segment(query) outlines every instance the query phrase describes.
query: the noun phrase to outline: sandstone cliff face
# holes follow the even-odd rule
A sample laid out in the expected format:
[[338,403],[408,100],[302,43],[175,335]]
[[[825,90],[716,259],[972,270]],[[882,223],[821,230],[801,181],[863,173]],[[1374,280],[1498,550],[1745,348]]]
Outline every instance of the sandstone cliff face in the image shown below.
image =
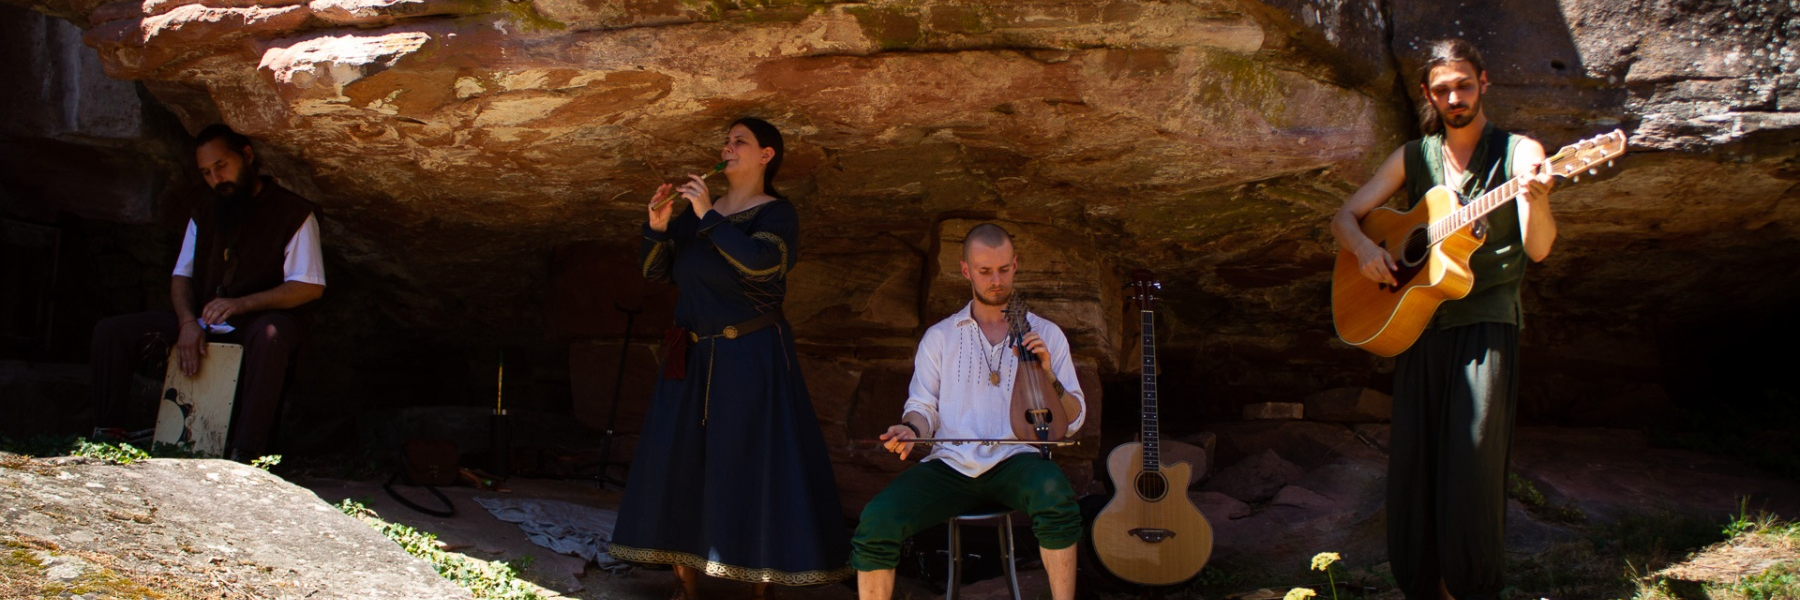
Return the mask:
[[[1554,197],[1562,236],[1550,261],[1534,267],[1526,288],[1527,412],[1552,420],[1618,394],[1625,381],[1691,395],[1695,379],[1669,376],[1667,367],[1704,358],[1684,349],[1753,339],[1732,329],[1779,313],[1799,299],[1795,154],[1800,130],[1800,66],[1789,43],[1800,31],[1792,2],[1564,0],[1555,4],[1506,0],[1471,7],[1429,2],[1048,0],[1009,2],[747,2],[680,0],[6,0],[74,23],[89,50],[71,48],[69,26],[42,20],[43,46],[75,60],[52,71],[87,73],[10,100],[32,108],[2,131],[18,156],[7,175],[7,210],[25,215],[67,212],[125,222],[177,222],[194,190],[176,130],[223,121],[258,139],[275,175],[325,207],[328,251],[346,286],[334,293],[340,347],[378,312],[421,344],[532,346],[551,363],[568,344],[578,412],[607,401],[622,321],[612,303],[652,306],[634,321],[641,343],[668,321],[656,308],[674,292],[635,282],[629,258],[650,189],[712,163],[725,124],[742,114],[768,117],[787,133],[790,155],[776,184],[800,205],[805,235],[789,301],[823,418],[848,437],[865,436],[897,408],[916,332],[958,307],[968,295],[955,270],[956,239],[975,220],[1002,220],[1020,234],[1027,269],[1020,286],[1044,299],[1037,307],[1068,330],[1097,397],[1103,380],[1132,381],[1137,341],[1121,285],[1132,268],[1154,268],[1165,284],[1162,321],[1164,385],[1197,400],[1168,409],[1187,419],[1236,414],[1239,405],[1382,381],[1385,362],[1335,341],[1328,310],[1331,212],[1397,144],[1414,135],[1415,53],[1427,39],[1462,34],[1485,49],[1494,86],[1485,106],[1498,125],[1532,134],[1551,148],[1618,127],[1630,133],[1632,156]],[[113,157],[73,183],[101,189],[74,199],[28,173],[54,160],[34,150],[49,143]],[[115,97],[118,118],[55,102],[75,93]],[[133,119],[166,110],[180,127],[133,127]]]

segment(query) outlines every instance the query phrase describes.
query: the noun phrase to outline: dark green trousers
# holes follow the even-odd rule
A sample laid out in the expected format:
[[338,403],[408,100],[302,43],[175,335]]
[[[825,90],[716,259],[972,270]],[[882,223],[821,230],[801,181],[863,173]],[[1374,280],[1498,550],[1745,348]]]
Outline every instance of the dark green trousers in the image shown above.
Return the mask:
[[893,570],[899,562],[901,543],[924,528],[942,524],[955,516],[998,504],[1024,512],[1031,518],[1033,532],[1042,547],[1055,550],[1073,546],[1081,537],[1081,515],[1071,486],[1059,467],[1036,453],[1011,457],[978,477],[970,478],[939,461],[929,461],[906,470],[866,506],[852,542],[851,566],[860,571]]
[[1440,580],[1458,600],[1496,600],[1503,586],[1505,560],[1504,551],[1505,483],[1516,404],[1518,333],[1516,324],[1483,323],[1442,330],[1427,329],[1416,344],[1400,356],[1396,366],[1387,499],[1388,548],[1393,574],[1408,600],[1438,599]]

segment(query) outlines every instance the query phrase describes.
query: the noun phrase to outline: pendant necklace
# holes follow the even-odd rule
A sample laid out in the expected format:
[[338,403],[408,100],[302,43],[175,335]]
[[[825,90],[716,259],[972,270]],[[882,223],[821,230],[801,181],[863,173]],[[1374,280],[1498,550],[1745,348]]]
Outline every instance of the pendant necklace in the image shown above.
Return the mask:
[[[987,366],[989,371],[989,381],[991,385],[997,387],[1000,385],[1001,379],[998,369],[998,365],[989,362],[990,354],[984,339],[978,341],[983,350],[984,366]],[[985,335],[980,333],[978,328],[978,336],[985,337]]]

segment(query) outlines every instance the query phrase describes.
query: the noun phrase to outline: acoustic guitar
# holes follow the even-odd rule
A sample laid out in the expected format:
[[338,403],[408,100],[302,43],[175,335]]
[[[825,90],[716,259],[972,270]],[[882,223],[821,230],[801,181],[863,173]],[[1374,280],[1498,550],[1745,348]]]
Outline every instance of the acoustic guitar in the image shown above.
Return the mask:
[[[1393,274],[1398,286],[1375,282],[1362,275],[1355,253],[1340,248],[1333,274],[1332,301],[1334,325],[1341,340],[1382,356],[1395,356],[1414,344],[1442,302],[1466,297],[1474,283],[1468,260],[1484,241],[1485,228],[1477,225],[1483,217],[1521,194],[1536,173],[1520,175],[1470,201],[1446,185],[1432,188],[1416,206],[1406,213],[1383,207],[1369,212],[1359,224],[1364,234],[1394,256],[1398,268]],[[1618,130],[1563,147],[1540,168],[1557,178],[1578,181],[1581,173],[1595,174],[1601,163],[1608,164],[1626,151],[1626,135]]]
[[1140,270],[1133,274],[1136,302],[1141,312],[1143,361],[1141,441],[1119,445],[1110,453],[1107,463],[1115,494],[1097,516],[1092,527],[1093,548],[1101,564],[1120,579],[1143,585],[1171,585],[1193,578],[1209,558],[1213,547],[1212,528],[1186,494],[1191,474],[1188,463],[1165,465],[1160,462],[1153,304],[1159,284],[1150,273]]

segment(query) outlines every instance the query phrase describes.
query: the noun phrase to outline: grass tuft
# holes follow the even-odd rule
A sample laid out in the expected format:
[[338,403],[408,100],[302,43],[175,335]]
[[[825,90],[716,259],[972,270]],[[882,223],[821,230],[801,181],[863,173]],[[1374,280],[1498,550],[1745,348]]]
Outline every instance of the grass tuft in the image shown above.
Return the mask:
[[1636,600],[1684,600],[1692,598],[1707,598],[1715,600],[1789,600],[1800,598],[1800,525],[1765,512],[1752,516],[1746,507],[1741,507],[1738,513],[1718,530],[1725,539],[1689,554],[1683,561],[1669,568],[1634,577],[1637,588]]

